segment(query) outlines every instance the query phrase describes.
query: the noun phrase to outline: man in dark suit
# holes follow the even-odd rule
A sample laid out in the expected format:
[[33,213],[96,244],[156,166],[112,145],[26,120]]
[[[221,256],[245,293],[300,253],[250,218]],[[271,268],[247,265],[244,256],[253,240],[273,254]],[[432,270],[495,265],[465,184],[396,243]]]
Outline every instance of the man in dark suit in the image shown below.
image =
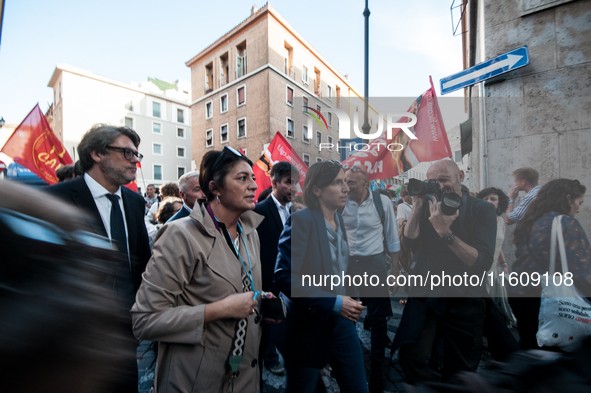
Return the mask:
[[[273,276],[277,254],[277,249],[279,238],[290,213],[292,196],[295,192],[295,187],[299,179],[299,171],[290,163],[283,160],[274,164],[270,173],[272,185],[272,193],[268,198],[256,205],[254,211],[266,217],[257,229],[261,246],[262,290],[278,295],[273,283]],[[264,324],[261,341],[259,361],[263,361],[265,367],[275,374],[283,374],[284,368],[279,362],[273,338],[279,338],[281,327],[270,327]]]
[[205,194],[203,193],[199,184],[199,171],[192,171],[185,174],[179,178],[179,189],[180,195],[183,200],[183,207],[168,220],[167,223],[173,221],[186,217],[190,215],[194,206],[198,199],[205,199]]
[[[140,143],[140,137],[135,131],[127,127],[118,127],[100,124],[92,127],[83,137],[77,149],[80,159],[84,175],[73,180],[48,187],[46,191],[88,212],[93,219],[89,224],[90,231],[108,238],[119,252],[120,260],[114,261],[112,282],[108,285],[114,289],[116,298],[126,311],[133,305],[136,292],[141,282],[141,276],[150,257],[149,241],[143,217],[145,201],[140,195],[122,186],[136,179],[137,164],[143,156],[136,151]],[[127,348],[122,348],[120,355],[126,357],[128,366],[122,370],[119,383],[110,390],[118,392],[137,392],[138,385],[136,356],[137,340],[133,337],[130,315],[126,312],[124,327],[129,338]]]

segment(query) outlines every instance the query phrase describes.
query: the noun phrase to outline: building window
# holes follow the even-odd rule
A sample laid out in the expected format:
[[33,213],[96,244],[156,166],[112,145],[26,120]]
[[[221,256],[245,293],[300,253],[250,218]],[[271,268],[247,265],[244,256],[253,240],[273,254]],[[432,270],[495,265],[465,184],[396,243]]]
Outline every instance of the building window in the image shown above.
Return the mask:
[[332,126],[332,113],[330,112],[328,112],[327,120],[328,126]]
[[205,112],[206,119],[208,119],[212,118],[213,114],[212,103],[212,101],[207,101],[205,105]]
[[224,113],[228,111],[228,94],[226,93],[220,97],[220,113]]
[[184,167],[177,167],[177,179],[178,179],[184,175],[186,171],[186,168]]
[[182,109],[178,109],[177,107],[177,122],[180,123],[184,123],[184,111]]
[[131,100],[129,101],[125,104],[125,109],[129,111],[132,111],[132,113],[134,109],[133,105],[133,101]]
[[246,48],[246,41],[236,46],[236,79],[240,78],[247,73]]
[[322,143],[322,133],[319,131],[317,131],[316,134],[316,146],[320,146],[320,143]]
[[293,120],[287,117],[286,136],[293,139],[294,137],[294,131],[295,125]]
[[133,129],[133,118],[127,117],[125,117],[125,126],[129,128]]
[[321,90],[321,74],[320,70],[315,67],[314,68],[315,76],[314,89],[315,95],[319,97],[322,97]]
[[158,134],[162,134],[161,125],[162,124],[154,122],[153,125],[153,133]]
[[213,129],[208,129],[210,130],[206,130],[206,147],[211,147],[214,145],[213,136]]
[[229,139],[228,132],[228,125],[227,123],[220,126],[220,139],[221,143],[227,143]]
[[321,157],[316,157],[316,163],[321,162],[323,161]]
[[153,143],[153,154],[156,155],[162,155],[162,144],[157,143]]
[[153,109],[152,107],[153,117],[161,118],[161,107],[160,103],[154,102],[153,103]]
[[293,106],[293,99],[294,89],[289,86],[287,86],[286,89],[286,103],[291,106]]
[[308,98],[305,96],[303,96],[302,99],[302,110],[304,113],[308,110],[306,109],[308,106]]
[[461,151],[455,151],[455,162],[462,162],[462,156]]
[[162,165],[158,165],[154,164],[153,167],[153,176],[154,180],[162,180]]
[[213,91],[213,61],[205,66],[205,94],[207,94]]
[[303,143],[309,144],[310,142],[310,138],[308,136],[308,129],[307,125],[303,125],[303,132],[302,139]]
[[328,136],[327,139],[327,143],[329,144],[328,151],[332,152],[333,150],[333,140],[332,136]]
[[303,153],[303,157],[302,155],[303,160],[307,167],[308,166],[309,168],[310,164],[310,155],[305,153]]
[[245,85],[243,85],[237,88],[237,106],[240,106],[245,105]]
[[229,81],[229,67],[228,54],[226,51],[226,53],[219,57],[220,68],[219,81],[219,86],[222,87],[226,85]]
[[302,65],[302,82],[307,85],[309,83],[308,74],[308,69],[306,66]]
[[185,148],[183,147],[177,147],[177,158],[185,158]]
[[238,139],[245,138],[247,135],[246,122],[246,118],[242,118],[237,120],[237,137]]
[[185,139],[185,129],[183,128],[177,128],[177,137],[183,139]]
[[327,98],[330,100],[332,100],[332,90],[331,86],[327,85]]
[[286,42],[284,41],[285,54],[284,61],[284,70],[285,74],[289,76],[290,78],[295,79],[295,74],[293,68],[293,47]]

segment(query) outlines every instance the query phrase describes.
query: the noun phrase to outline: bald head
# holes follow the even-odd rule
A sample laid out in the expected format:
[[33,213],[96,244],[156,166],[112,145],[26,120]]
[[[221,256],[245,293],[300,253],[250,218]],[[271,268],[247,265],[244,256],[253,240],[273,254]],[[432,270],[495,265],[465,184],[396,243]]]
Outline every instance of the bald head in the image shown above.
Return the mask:
[[447,159],[434,162],[429,168],[427,172],[427,178],[431,180],[437,180],[444,192],[455,192],[462,196],[461,185],[464,179],[464,172],[460,170],[456,163]]

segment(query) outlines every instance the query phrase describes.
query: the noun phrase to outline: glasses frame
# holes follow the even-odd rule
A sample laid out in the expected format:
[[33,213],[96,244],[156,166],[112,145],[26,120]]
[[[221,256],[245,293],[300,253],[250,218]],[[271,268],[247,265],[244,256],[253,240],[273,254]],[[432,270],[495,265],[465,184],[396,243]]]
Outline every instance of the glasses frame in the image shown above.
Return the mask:
[[245,155],[231,147],[227,146],[225,146],[221,153],[218,157],[214,163],[212,167],[212,172],[214,171],[217,166],[221,161],[227,151],[228,151],[239,157],[243,157]]
[[113,146],[107,145],[109,146],[106,146],[107,149],[119,151],[123,153],[124,158],[128,160],[129,161],[131,161],[133,156],[135,156],[139,163],[140,162],[141,162],[143,158],[143,155],[138,152],[132,150],[132,149],[128,148]]

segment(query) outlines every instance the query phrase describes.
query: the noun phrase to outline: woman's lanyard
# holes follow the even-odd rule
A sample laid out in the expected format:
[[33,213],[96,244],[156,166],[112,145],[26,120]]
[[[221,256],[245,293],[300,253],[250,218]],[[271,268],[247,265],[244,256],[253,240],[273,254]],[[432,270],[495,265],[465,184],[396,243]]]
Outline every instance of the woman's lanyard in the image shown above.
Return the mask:
[[[241,237],[246,250],[249,268],[249,270],[247,270],[238,248],[232,238],[232,242],[231,242],[241,263],[245,273],[249,281],[254,294],[253,300],[256,300],[257,296],[259,295],[260,291],[255,291],[251,261],[249,255],[248,249],[243,233],[240,223],[237,223],[239,237]],[[217,223],[220,221],[214,216]],[[227,232],[229,237],[229,231],[224,227]]]

